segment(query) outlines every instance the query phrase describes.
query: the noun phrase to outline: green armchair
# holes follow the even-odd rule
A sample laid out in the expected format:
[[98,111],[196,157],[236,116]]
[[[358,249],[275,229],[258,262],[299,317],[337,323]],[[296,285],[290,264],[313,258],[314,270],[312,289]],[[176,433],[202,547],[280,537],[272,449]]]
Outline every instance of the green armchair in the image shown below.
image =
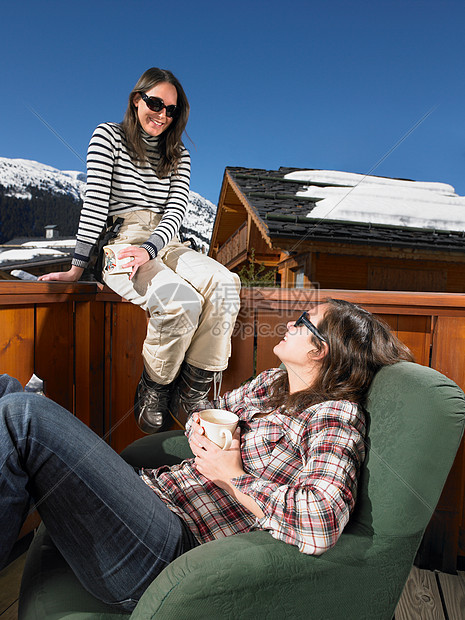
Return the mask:
[[[296,548],[276,540],[264,531],[253,532],[201,545],[178,558],[153,581],[130,616],[131,620],[150,619],[180,620],[282,618],[326,620],[391,620],[427,525],[437,503],[461,440],[465,417],[464,393],[453,382],[434,370],[407,361],[381,369],[372,383],[367,406],[369,415],[368,450],[361,477],[356,509],[335,547],[318,557],[302,555]],[[72,619],[112,619],[119,615],[94,599],[83,590],[43,530],[36,537],[29,550],[21,588],[19,620]],[[179,430],[140,439],[125,450],[122,455],[133,465],[150,467],[176,462],[191,455],[187,441]]]

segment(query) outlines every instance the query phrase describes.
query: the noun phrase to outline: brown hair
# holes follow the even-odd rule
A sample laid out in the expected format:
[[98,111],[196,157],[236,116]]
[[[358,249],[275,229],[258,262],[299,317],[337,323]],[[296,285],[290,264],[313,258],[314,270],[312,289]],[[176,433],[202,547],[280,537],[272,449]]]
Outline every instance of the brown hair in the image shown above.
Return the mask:
[[[401,361],[415,361],[410,351],[391,331],[388,325],[374,315],[360,307],[347,301],[329,298],[322,302],[328,306],[318,325],[318,329],[328,342],[329,349],[322,361],[319,375],[311,388],[289,395],[287,372],[280,373],[272,385],[269,406],[273,409],[284,404],[288,412],[300,411],[314,404],[328,400],[347,400],[363,405],[373,377],[381,367]],[[308,333],[312,343],[320,354],[325,345],[315,335]]]
[[180,160],[183,148],[182,136],[188,120],[190,107],[185,93],[180,83],[170,71],[153,67],[144,72],[129,95],[128,106],[121,124],[125,134],[129,151],[135,161],[143,162],[147,160],[147,155],[137,114],[137,110],[134,104],[134,98],[136,94],[148,91],[159,83],[170,83],[177,89],[177,112],[168,128],[160,135],[158,144],[160,153],[160,159],[156,172],[159,177],[165,177],[171,172],[176,170]]

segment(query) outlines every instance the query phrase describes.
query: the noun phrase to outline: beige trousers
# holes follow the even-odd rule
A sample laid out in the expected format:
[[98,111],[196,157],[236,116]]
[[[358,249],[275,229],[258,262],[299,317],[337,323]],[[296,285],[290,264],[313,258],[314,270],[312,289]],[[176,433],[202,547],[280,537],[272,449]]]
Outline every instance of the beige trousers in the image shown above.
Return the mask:
[[[108,286],[122,297],[144,309],[149,317],[147,333],[142,353],[146,370],[150,378],[160,384],[168,384],[176,378],[183,360],[194,366],[205,370],[220,371],[226,369],[230,352],[231,335],[240,306],[240,281],[238,276],[216,261],[188,247],[175,238],[161,250],[157,257],[140,267],[133,279],[129,280],[128,274],[110,274],[103,272],[103,279]],[[160,220],[161,215],[142,210],[126,214],[119,234],[110,243],[140,245],[146,241]]]

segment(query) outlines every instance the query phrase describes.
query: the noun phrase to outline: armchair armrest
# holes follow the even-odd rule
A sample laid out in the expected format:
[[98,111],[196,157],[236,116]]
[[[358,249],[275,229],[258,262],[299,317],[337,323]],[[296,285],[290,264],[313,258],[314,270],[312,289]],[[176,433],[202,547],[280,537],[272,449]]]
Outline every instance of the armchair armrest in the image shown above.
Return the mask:
[[[195,548],[175,560],[155,579],[143,595],[131,616],[131,620],[203,620],[207,618],[237,618],[254,620],[265,617],[270,619],[287,617],[297,620],[342,620],[349,617],[392,617],[410,567],[407,557],[411,557],[418,544],[418,538],[403,539],[403,550],[397,557],[393,554],[389,540],[379,541],[375,546],[370,535],[360,531],[343,533],[336,546],[320,556],[311,556],[300,553],[297,548],[275,539],[267,531],[255,531],[210,542]],[[360,594],[361,583],[372,583],[373,592],[361,603]],[[372,579],[380,570],[379,547],[383,548],[382,579]],[[385,614],[387,609],[393,610],[391,616]]]
[[149,435],[134,442],[125,448],[121,453],[121,457],[134,467],[156,468],[165,465],[173,465],[179,463],[183,460],[193,457],[186,436],[182,430],[165,431],[159,434]]
[[[287,569],[293,562],[285,560],[283,556],[300,556],[298,550],[273,539],[267,532],[259,531],[217,540],[197,547],[176,559],[156,578],[145,592],[131,616],[131,620],[139,620],[151,618],[186,620],[213,618],[260,618],[268,605],[263,601],[269,591],[273,590],[273,597],[285,602],[292,578]],[[282,604],[279,617],[286,617],[287,604]]]

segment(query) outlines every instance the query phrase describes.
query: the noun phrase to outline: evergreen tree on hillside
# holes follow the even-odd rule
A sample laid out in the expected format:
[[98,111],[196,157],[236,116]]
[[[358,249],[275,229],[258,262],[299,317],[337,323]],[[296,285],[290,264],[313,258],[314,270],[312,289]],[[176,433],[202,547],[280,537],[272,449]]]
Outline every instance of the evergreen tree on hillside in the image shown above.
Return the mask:
[[15,237],[43,237],[45,233],[44,229],[46,225],[56,225],[61,237],[66,236],[72,237],[76,234],[82,202],[66,194],[58,194],[38,189],[37,187],[29,187],[25,188],[31,195],[30,199],[6,195],[7,189],[0,185],[0,243],[5,243]]

